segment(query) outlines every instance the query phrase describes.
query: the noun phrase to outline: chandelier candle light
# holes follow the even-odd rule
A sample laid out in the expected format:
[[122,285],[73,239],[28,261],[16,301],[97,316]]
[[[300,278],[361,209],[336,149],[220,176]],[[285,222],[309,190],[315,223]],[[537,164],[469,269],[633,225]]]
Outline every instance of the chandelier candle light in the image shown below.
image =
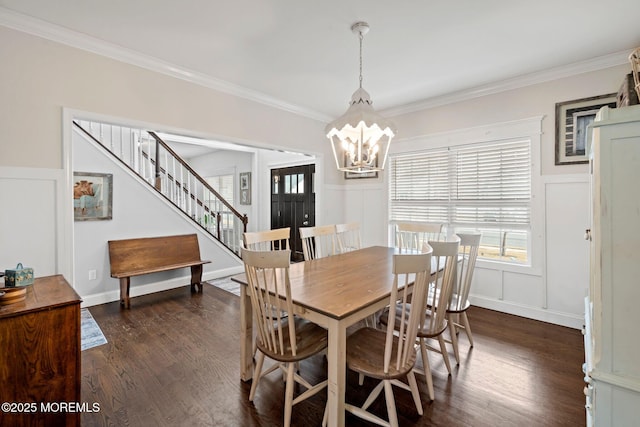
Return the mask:
[[365,22],[357,22],[351,26],[352,32],[359,36],[360,50],[360,64],[359,87],[353,94],[347,111],[340,117],[327,125],[325,132],[331,143],[338,170],[356,173],[364,173],[383,170],[385,165],[391,140],[395,135],[395,126],[389,121],[374,111],[369,93],[362,86],[362,47],[363,37],[369,30],[369,25]]

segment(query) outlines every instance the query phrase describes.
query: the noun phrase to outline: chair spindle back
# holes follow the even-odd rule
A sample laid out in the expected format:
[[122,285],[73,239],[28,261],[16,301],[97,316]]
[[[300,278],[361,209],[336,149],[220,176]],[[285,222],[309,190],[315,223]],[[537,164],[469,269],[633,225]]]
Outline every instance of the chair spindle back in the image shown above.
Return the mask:
[[299,229],[301,239],[303,246],[303,253],[305,261],[333,255],[336,253],[336,229],[335,225],[324,225],[326,226],[305,227]]
[[243,237],[244,247],[251,250],[258,251],[290,250],[290,227],[282,228],[264,231],[252,232],[244,232]]
[[457,268],[457,261],[460,239],[457,238],[453,241],[441,242],[431,242],[427,245],[433,248],[431,267],[432,275],[426,302],[426,306],[432,315],[426,317],[422,330],[429,334],[437,334],[446,328],[446,313],[452,293],[456,278]]
[[395,235],[396,247],[403,251],[418,251],[422,250],[424,244],[430,241],[440,241],[444,239],[444,224],[438,223],[400,222],[396,223]]
[[337,224],[336,227],[337,240],[340,253],[345,253],[362,248],[361,247],[360,223],[348,223],[346,224]]
[[456,235],[460,238],[459,255],[460,260],[458,268],[457,277],[453,291],[453,294],[457,296],[451,299],[451,303],[449,309],[453,311],[460,311],[465,307],[470,290],[481,238],[481,234],[466,234],[460,233]]
[[[257,338],[262,346],[271,352],[284,355],[289,348],[293,355],[296,356],[296,333],[291,296],[289,275],[290,257],[290,250],[270,251],[257,251],[242,249],[242,253],[254,317],[256,321]],[[288,324],[288,336],[283,336],[283,327]]]
[[[431,248],[427,248],[422,254],[403,254],[394,256],[393,263],[394,282],[390,298],[390,307],[399,306],[399,316],[390,316],[387,324],[384,361],[384,372],[388,373],[391,366],[395,365],[395,371],[406,365],[415,345],[417,334],[424,312],[429,280],[431,264]],[[408,305],[409,299],[422,302],[421,310],[411,309]],[[392,345],[396,331],[398,335],[397,346]]]

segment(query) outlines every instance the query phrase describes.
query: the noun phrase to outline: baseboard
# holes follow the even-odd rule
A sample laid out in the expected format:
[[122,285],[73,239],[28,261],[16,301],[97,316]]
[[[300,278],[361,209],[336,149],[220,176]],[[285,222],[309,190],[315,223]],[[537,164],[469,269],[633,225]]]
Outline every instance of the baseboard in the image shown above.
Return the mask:
[[[189,284],[191,276],[187,275],[182,277],[172,279],[138,286],[132,286],[130,290],[130,297],[135,297],[177,288]],[[119,301],[120,297],[119,289],[88,295],[82,295],[82,308]],[[242,273],[244,272],[244,266],[239,266],[203,273],[203,281],[213,280],[219,278]]]
[[584,315],[576,315],[571,313],[559,312],[551,310],[528,306],[503,301],[480,297],[470,296],[469,299],[472,305],[497,311],[532,319],[567,327],[581,330],[584,324]]

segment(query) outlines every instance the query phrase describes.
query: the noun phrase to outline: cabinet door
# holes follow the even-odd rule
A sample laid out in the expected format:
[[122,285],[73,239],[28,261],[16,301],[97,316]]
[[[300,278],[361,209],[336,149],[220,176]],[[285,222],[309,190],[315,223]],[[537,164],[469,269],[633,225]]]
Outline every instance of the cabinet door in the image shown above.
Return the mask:
[[640,297],[640,189],[640,137],[628,137],[628,134],[615,132],[611,129],[612,136],[606,141],[601,143],[602,166],[600,203],[601,225],[601,277],[603,312],[607,311],[608,316],[603,316],[602,337],[604,348],[610,347],[611,351],[602,361],[607,371],[640,380],[640,342],[630,337],[637,337],[640,323],[640,312],[637,308]]
[[72,426],[79,425],[80,413],[60,410],[59,404],[67,402],[80,402],[80,331],[79,304],[72,304],[1,319],[0,328],[0,344],[3,356],[0,365],[0,382],[2,386],[2,401],[35,405],[29,407],[30,412],[22,411],[12,413],[0,412],[0,425],[5,426]]

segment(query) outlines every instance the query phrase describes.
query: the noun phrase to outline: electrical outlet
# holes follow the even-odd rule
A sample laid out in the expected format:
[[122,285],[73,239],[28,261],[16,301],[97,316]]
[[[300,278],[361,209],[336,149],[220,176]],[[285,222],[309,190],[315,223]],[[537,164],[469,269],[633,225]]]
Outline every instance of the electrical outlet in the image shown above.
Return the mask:
[[88,272],[89,280],[96,280],[97,276],[97,274],[96,270],[89,270]]

